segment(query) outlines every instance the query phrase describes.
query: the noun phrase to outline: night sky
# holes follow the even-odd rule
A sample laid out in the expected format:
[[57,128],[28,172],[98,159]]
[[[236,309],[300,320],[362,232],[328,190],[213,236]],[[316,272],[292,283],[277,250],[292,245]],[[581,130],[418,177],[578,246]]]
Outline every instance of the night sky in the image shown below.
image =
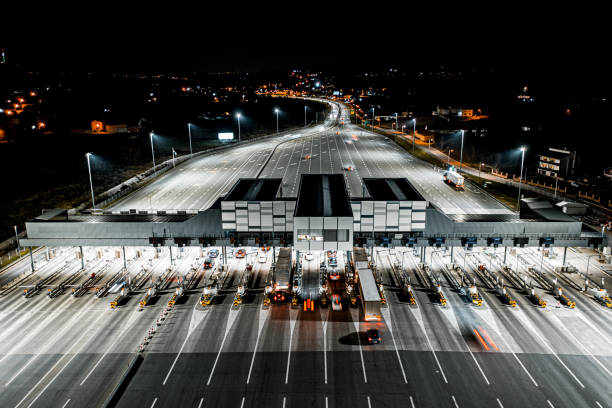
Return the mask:
[[141,9],[117,9],[103,8],[71,10],[59,17],[52,17],[40,11],[34,16],[22,10],[5,16],[21,15],[1,28],[0,46],[6,48],[14,62],[33,70],[141,72],[184,71],[256,71],[302,67],[356,67],[373,68],[391,65],[419,69],[442,65],[462,69],[477,66],[493,66],[500,69],[548,72],[559,77],[603,74],[610,68],[606,63],[608,49],[603,14],[591,9],[574,8],[566,10],[559,8],[537,12],[526,5],[514,2],[511,8],[504,10],[493,9],[492,3],[484,7],[471,3],[455,4],[456,9],[445,9],[442,4],[428,10],[412,7],[402,9],[377,3],[368,7],[354,3],[333,9],[323,4],[296,3],[257,9],[236,4],[224,9],[208,5],[202,12],[172,3],[157,10],[148,6]]

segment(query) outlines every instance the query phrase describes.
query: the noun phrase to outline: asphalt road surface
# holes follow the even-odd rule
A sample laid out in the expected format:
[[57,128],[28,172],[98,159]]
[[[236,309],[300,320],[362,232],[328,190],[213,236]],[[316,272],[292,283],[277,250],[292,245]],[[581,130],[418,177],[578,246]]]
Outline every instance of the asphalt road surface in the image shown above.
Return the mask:
[[[382,309],[383,322],[363,323],[360,308],[334,311],[317,307],[314,312],[279,304],[263,309],[263,289],[272,259],[269,254],[266,263],[255,262],[245,302],[235,309],[232,304],[238,283],[245,272],[246,260],[229,257],[229,270],[219,275],[220,293],[209,307],[199,305],[200,294],[214,272],[200,269],[203,258],[199,248],[186,248],[179,259],[174,253],[174,273],[163,283],[160,295],[141,310],[138,304],[151,284],[171,266],[167,247],[156,258],[154,249],[128,249],[128,268],[133,284],[143,268],[150,273],[140,288],[114,310],[109,307],[117,292],[97,299],[94,287],[77,299],[70,295],[71,289],[50,300],[46,287],[27,299],[21,291],[68,265],[61,276],[47,283],[51,289],[72,272],[80,270],[75,248],[63,248],[19,289],[0,296],[0,402],[2,407],[64,407],[101,406],[120,380],[130,359],[135,355],[151,327],[157,328],[141,356],[145,357],[121,395],[118,407],[228,406],[319,407],[442,407],[611,407],[612,320],[611,311],[565,284],[561,284],[577,306],[572,310],[551,301],[545,310],[531,303],[522,292],[507,286],[519,304],[515,309],[506,305],[472,273],[484,302],[481,308],[470,303],[442,277],[441,282],[448,304],[441,307],[427,288],[419,285],[415,272],[418,259],[411,252],[378,248],[376,259],[382,277],[388,306]],[[92,248],[85,251],[86,272],[77,280],[77,284],[95,272],[102,276],[98,286],[122,269],[123,263],[111,249],[99,254]],[[156,326],[175,288],[194,266],[200,271],[197,282]],[[390,265],[402,262],[411,280],[417,304],[413,307],[403,300]],[[438,275],[449,261],[449,252],[431,256],[433,273]],[[371,326],[379,328],[383,343],[369,346],[364,333]],[[521,257],[538,259],[537,250],[523,250]],[[321,254],[317,254],[307,269],[317,269]],[[466,253],[455,251],[456,262],[461,264]],[[478,264],[484,253],[469,256]]]
[[512,211],[481,190],[468,184],[465,191],[457,191],[443,181],[443,175],[435,170],[430,164],[415,158],[399,146],[384,136],[366,131],[349,122],[348,112],[343,105],[333,104],[332,111],[324,124],[316,127],[293,132],[287,135],[269,138],[191,160],[166,173],[158,179],[116,203],[110,210],[116,211],[129,209],[146,210],[202,210],[208,208],[220,196],[224,196],[239,178],[254,177],[258,174],[263,178],[283,178],[283,197],[297,197],[301,174],[345,173],[349,194],[354,197],[363,197],[362,177],[406,177],[425,198],[447,214],[512,214]]

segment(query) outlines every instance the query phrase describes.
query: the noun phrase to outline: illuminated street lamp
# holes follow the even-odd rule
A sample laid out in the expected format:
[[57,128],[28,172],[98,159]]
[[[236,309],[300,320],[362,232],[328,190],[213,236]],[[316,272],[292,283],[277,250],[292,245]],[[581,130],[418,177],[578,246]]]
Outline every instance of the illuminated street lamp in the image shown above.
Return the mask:
[[278,135],[279,131],[279,109],[277,108],[275,108],[276,118],[276,124],[277,132],[276,132]]
[[404,133],[405,125],[402,125],[401,127],[402,131],[401,129],[401,134],[403,134]]
[[190,154],[190,158],[193,154],[192,147],[191,128],[191,123],[188,123],[188,132],[189,138]]
[[307,125],[307,106],[304,106],[304,127],[308,126]]
[[239,143],[241,140],[241,132],[240,123],[241,113],[237,113],[236,116],[238,124],[238,135]]
[[89,152],[85,155],[87,159],[89,177],[91,193],[92,201],[92,209],[95,209],[95,204],[94,193],[93,188],[91,171],[90,162],[90,156],[93,154]]
[[397,132],[398,126],[398,113],[395,113],[395,128]]
[[520,210],[520,206],[521,188],[521,183],[523,171],[524,158],[526,149],[524,146],[520,148],[520,150],[522,154],[521,165],[519,181],[519,186],[517,204],[517,210],[521,211]]
[[153,165],[154,173],[156,176],[156,167],[154,153],[153,141],[153,137],[154,133],[152,132],[150,132],[150,140],[152,153]]
[[174,148],[172,148],[172,155],[173,169],[175,166],[175,158],[177,154]]

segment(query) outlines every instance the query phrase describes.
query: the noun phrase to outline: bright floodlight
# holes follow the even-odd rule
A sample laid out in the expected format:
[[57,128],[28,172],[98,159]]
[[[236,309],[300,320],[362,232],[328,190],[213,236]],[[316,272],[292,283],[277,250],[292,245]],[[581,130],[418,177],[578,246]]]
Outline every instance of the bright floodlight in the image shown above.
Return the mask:
[[279,111],[279,109],[277,108],[275,108],[275,112],[278,113]]
[[520,148],[521,153],[522,152],[526,151],[526,149],[524,146]]
[[87,158],[88,157],[92,155],[93,154],[89,152],[85,154]]
[[237,113],[236,116],[238,118],[242,117],[241,116],[241,113]]
[[150,137],[153,137],[154,133],[152,132],[150,132]]

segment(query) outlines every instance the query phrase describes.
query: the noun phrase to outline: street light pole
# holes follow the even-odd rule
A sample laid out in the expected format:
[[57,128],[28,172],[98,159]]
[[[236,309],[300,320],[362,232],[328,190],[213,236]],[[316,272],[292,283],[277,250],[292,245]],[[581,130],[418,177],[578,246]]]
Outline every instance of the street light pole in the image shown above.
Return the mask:
[[398,115],[399,114],[395,113],[395,128],[397,132],[398,126]]
[[91,170],[90,163],[90,159],[91,153],[86,153],[86,156],[88,165],[88,169],[90,185],[92,200],[92,209],[95,209],[95,203],[93,187],[92,180]]
[[464,131],[462,128],[461,133],[461,143],[460,160],[460,166],[459,170],[461,171],[462,167],[462,155],[463,151],[464,137]]
[[412,119],[413,123],[413,153],[414,155],[416,140],[416,118],[414,118]]
[[175,168],[175,157],[176,153],[174,148],[172,148],[172,156],[173,168]]
[[20,246],[18,238],[17,226],[15,225],[14,227],[16,239],[17,249],[20,259],[21,257],[21,253]]
[[405,127],[405,125],[402,125],[401,130],[402,128],[401,133],[403,135]]
[[238,135],[239,143],[241,140],[241,130],[240,123],[241,113],[237,113],[236,116],[238,123]]
[[521,165],[519,181],[519,186],[517,204],[517,210],[521,211],[520,210],[520,206],[521,188],[522,176],[523,172],[524,158],[526,148],[525,147],[521,147],[520,149],[522,153]]
[[304,127],[308,126],[307,125],[307,108],[308,107],[304,106]]
[[374,129],[375,113],[375,109],[376,108],[372,107],[372,120],[371,127],[372,131]]
[[279,112],[278,108],[275,109],[276,117],[277,132],[276,132],[278,135],[279,131]]
[[189,123],[188,123],[188,132],[189,138],[190,154],[190,158],[193,154],[192,147],[191,128],[191,124]]
[[156,167],[154,154],[153,139],[153,132],[150,132],[150,140],[152,153],[153,165],[154,173],[156,176]]

